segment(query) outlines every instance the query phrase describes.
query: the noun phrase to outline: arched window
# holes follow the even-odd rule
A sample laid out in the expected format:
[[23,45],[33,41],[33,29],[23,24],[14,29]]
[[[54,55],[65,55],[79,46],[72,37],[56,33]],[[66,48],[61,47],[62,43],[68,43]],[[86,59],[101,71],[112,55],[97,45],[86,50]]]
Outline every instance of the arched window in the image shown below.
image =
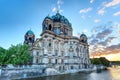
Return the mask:
[[62,58],[62,63],[64,63],[64,60]]
[[51,47],[51,43],[49,43],[49,47]]
[[38,61],[40,60],[36,59],[36,63],[40,62]]
[[51,58],[49,58],[49,63],[51,63]]
[[59,70],[61,70],[61,66],[59,66]]
[[48,24],[46,22],[44,25],[44,29],[43,27],[44,30],[48,29]]
[[32,38],[30,36],[29,39],[30,43],[32,40]]
[[36,52],[36,55],[39,56],[39,52]]
[[63,66],[63,70],[65,70],[65,66]]
[[58,54],[58,50],[55,50],[55,56],[59,55]]
[[64,56],[64,51],[61,51],[61,55]]
[[73,66],[71,66],[71,69],[73,69]]
[[65,35],[68,35],[68,31],[69,30],[65,29]]
[[57,64],[57,59],[55,59],[55,64]]
[[60,34],[60,29],[58,28],[54,28],[54,31],[56,34]]
[[79,69],[81,69],[81,66],[79,64]]
[[50,23],[48,30],[52,30],[52,27]]
[[46,30],[45,23],[43,26],[43,31],[45,31]]

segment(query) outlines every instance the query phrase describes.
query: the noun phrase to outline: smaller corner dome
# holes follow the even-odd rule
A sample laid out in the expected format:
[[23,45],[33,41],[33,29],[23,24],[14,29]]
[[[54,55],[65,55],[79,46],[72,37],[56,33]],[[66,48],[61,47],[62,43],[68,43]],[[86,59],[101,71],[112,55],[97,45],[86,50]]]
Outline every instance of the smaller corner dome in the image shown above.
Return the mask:
[[33,31],[31,30],[29,30],[25,33],[27,34],[34,35]]
[[46,16],[44,20],[47,19],[51,19],[51,20],[53,19],[49,16]]
[[80,37],[84,37],[82,36],[87,37],[83,32],[80,36]]
[[52,19],[49,15],[49,13],[44,19],[44,20],[48,19],[52,20]]

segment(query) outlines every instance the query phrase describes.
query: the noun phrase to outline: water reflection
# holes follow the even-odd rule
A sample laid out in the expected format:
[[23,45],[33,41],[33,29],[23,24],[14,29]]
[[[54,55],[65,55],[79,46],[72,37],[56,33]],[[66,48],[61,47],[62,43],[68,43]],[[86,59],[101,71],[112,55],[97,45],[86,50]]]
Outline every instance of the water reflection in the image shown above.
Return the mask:
[[42,77],[38,78],[24,79],[25,80],[120,80],[120,68],[118,69],[110,68],[112,69],[105,70],[107,71],[103,71],[100,73],[93,72],[91,73],[81,73],[69,74],[56,76]]
[[104,71],[100,72],[102,73],[94,73],[96,72],[89,74],[88,78],[90,78],[86,80],[111,80],[111,76],[108,70]]
[[109,69],[111,77],[112,77],[112,80],[120,80],[120,68],[111,68],[113,69]]

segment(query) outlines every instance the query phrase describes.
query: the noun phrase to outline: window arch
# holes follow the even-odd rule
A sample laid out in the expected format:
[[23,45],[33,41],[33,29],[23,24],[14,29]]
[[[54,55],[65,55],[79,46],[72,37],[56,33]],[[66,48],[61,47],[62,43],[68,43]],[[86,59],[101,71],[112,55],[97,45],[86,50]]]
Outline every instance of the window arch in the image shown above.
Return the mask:
[[52,30],[52,26],[53,25],[49,24],[48,30]]

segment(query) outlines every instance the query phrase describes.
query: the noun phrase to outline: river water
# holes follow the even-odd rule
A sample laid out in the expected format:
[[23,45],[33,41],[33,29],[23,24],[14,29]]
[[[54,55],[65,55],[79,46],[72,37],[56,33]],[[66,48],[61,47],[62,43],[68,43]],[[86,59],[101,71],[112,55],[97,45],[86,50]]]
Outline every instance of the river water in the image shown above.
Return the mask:
[[42,77],[37,78],[25,79],[23,80],[120,80],[120,68],[110,68],[107,70],[103,71],[99,73],[95,72],[89,73],[80,73],[68,74],[56,76]]

